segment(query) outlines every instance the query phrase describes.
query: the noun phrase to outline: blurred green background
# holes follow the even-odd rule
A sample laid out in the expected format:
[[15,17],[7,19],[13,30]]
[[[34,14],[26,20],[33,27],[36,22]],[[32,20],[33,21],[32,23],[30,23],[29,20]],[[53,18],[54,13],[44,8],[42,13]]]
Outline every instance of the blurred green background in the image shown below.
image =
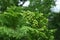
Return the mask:
[[[19,2],[19,0],[0,0],[0,40],[60,40],[60,21],[59,16],[60,18],[60,13],[57,13],[51,12],[50,8],[51,10],[51,5],[53,5],[54,7],[55,3],[54,0],[20,0]],[[29,7],[23,6],[25,2],[26,4],[26,1],[29,1],[31,3],[27,6]],[[21,3],[20,1],[23,1],[22,2],[22,4],[21,5],[18,3]],[[26,6],[28,4],[27,2]]]

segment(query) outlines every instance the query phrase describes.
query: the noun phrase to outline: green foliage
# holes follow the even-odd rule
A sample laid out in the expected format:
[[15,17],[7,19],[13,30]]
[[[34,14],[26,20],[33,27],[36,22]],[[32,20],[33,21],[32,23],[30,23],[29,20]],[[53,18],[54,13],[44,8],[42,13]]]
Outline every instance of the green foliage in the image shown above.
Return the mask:
[[[35,12],[39,11],[37,12],[49,13],[50,11],[51,5],[55,4],[54,3],[54,0],[29,0],[30,2],[30,6],[24,9],[25,10],[29,10],[33,12],[33,11]],[[13,5],[18,6],[18,0],[0,0],[0,4],[1,8],[0,9],[1,11],[5,11],[7,8],[8,7],[13,6],[15,6]]]
[[[50,12],[51,5],[54,5],[54,0],[30,0],[31,2],[29,7],[27,8],[25,8],[25,10],[29,10],[31,11],[34,12],[32,11],[36,12],[39,11],[37,12],[48,13]],[[31,9],[32,9],[33,10],[31,10]]]
[[50,27],[54,29],[55,27],[57,30],[55,33],[55,39],[58,40],[60,39],[60,20],[59,16],[60,18],[60,13],[55,13],[57,14],[53,14],[53,19],[50,19],[53,21],[50,21],[50,25],[54,27]]
[[0,13],[3,13],[1,14],[0,15],[0,40],[54,40],[54,32],[57,30],[53,29],[49,29],[48,26],[49,26],[48,23],[49,19],[48,21],[48,17],[50,13],[50,9],[52,4],[54,4],[54,0],[43,0],[41,3],[41,0],[30,0],[30,2],[31,2],[29,7],[18,7],[17,4],[18,6],[17,2],[18,4],[18,0],[0,0]]
[[[0,39],[3,40],[54,40],[54,38],[53,33],[56,32],[52,29],[53,30],[49,30],[47,26],[48,26],[48,17],[47,19],[48,15],[44,15],[43,13],[36,12],[32,12],[28,10],[27,11],[21,10],[22,8],[14,6],[14,8],[12,7],[8,7],[7,9],[4,13],[0,14],[0,31],[1,29],[0,34]],[[20,11],[19,12],[19,10],[20,10]]]
[[7,8],[8,7],[16,5],[17,6],[18,4],[18,0],[0,0],[0,11],[4,12]]

